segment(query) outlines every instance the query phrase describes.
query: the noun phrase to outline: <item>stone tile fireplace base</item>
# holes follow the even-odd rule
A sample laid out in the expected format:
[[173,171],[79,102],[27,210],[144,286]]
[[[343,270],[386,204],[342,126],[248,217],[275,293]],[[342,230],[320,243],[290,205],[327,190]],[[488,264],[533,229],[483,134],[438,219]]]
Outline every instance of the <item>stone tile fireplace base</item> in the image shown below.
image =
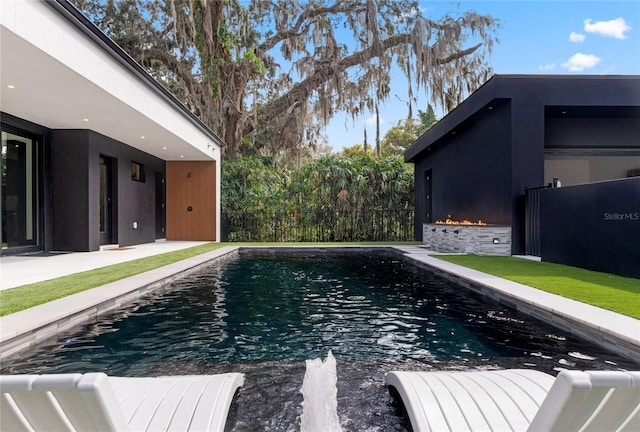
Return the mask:
[[511,256],[511,226],[487,225],[468,225],[446,224],[423,224],[423,241],[426,248],[436,252],[449,253],[459,253],[481,255],[492,255]]

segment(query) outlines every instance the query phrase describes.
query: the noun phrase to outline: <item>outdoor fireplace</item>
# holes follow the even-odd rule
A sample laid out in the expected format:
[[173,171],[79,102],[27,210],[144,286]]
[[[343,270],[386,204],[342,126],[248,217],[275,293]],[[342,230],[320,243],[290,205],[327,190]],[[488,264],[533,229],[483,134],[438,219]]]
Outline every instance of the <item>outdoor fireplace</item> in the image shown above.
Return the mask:
[[487,224],[481,220],[474,222],[467,220],[458,221],[452,220],[449,215],[445,221],[440,220],[433,223],[423,224],[423,241],[426,248],[435,252],[448,253],[457,253],[483,255],[500,255],[507,256],[511,255],[511,226]]

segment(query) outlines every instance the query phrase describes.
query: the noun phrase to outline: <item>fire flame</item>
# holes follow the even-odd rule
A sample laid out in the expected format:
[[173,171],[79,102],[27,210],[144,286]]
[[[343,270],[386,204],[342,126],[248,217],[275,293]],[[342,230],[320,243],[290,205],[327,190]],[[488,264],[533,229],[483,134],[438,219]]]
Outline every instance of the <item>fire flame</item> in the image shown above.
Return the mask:
[[478,222],[474,222],[464,219],[466,220],[459,221],[453,220],[451,219],[451,215],[448,215],[446,219],[444,221],[440,220],[435,221],[436,224],[453,225],[465,225],[482,226],[487,225],[486,223],[481,220],[476,221]]

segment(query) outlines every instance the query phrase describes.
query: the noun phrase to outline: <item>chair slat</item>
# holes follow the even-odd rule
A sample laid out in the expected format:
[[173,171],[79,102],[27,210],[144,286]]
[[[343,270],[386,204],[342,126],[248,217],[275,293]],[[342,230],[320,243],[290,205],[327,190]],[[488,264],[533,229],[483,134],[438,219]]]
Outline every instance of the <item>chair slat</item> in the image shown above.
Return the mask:
[[22,414],[32,428],[40,431],[53,430],[60,432],[67,431],[71,432],[74,431],[73,427],[55,399],[50,392],[42,391],[17,391],[11,393],[13,399]]
[[237,388],[243,385],[244,381],[244,376],[236,373],[229,373],[225,374],[205,376],[200,379],[206,379],[203,393],[198,402],[190,424],[189,430],[193,431],[204,430],[220,431],[224,430],[228,412]]
[[7,392],[0,395],[0,430],[4,431],[27,432],[32,432],[33,430],[28,423],[11,397]]
[[636,432],[640,430],[640,405],[638,405],[634,411],[629,416],[625,422],[616,432]]
[[[602,404],[599,408],[597,414],[592,417],[584,429],[583,427],[584,432],[596,432],[606,430],[615,431],[622,427],[630,416],[640,407],[640,387],[622,387],[611,391],[610,395]],[[640,431],[640,424],[636,424],[636,429]]]
[[81,395],[75,388],[71,390],[56,390],[52,392],[72,425],[77,430],[85,432],[97,432],[100,430],[96,425],[91,416],[89,407],[86,406],[86,404]]
[[203,383],[196,379],[191,379],[188,377],[183,377],[179,380],[175,380],[170,384],[170,389],[160,403],[156,412],[151,419],[149,425],[149,430],[163,430],[168,431],[172,430],[183,431],[189,430],[189,426],[194,413],[196,404],[200,397],[203,391]]

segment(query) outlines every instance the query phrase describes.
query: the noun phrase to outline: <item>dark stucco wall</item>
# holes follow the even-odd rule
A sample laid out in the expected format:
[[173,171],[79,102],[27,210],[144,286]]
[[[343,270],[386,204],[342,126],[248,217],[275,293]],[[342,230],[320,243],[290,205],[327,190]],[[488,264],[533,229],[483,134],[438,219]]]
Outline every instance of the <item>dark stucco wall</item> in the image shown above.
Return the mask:
[[454,219],[482,220],[488,223],[510,225],[512,216],[510,195],[511,181],[511,169],[510,132],[511,124],[509,104],[501,104],[490,109],[486,108],[482,112],[441,139],[429,152],[428,157],[420,158],[415,164],[416,222],[416,235],[421,240],[422,226],[425,221],[425,171],[432,170],[432,198],[433,220],[444,219],[450,214]]
[[[89,229],[90,219],[90,208],[97,208],[98,204],[96,196],[95,203],[91,202],[89,182],[90,156],[93,152],[90,146],[88,130],[71,131],[55,130],[52,133],[52,157],[51,162],[52,170],[52,232],[53,240],[52,249],[63,251],[90,251],[99,249],[97,228],[93,230]],[[97,231],[95,235],[91,236],[91,231]]]
[[514,83],[509,83],[507,90],[515,96],[511,103],[511,116],[512,126],[510,150],[511,156],[511,181],[508,198],[511,206],[512,254],[523,254],[526,248],[525,237],[525,212],[524,197],[525,189],[544,186],[544,106],[536,99],[540,96],[533,89]]
[[[117,180],[117,210],[116,215],[117,243],[122,246],[151,242],[155,241],[156,198],[155,173],[160,172],[164,177],[165,171],[165,161],[92,131],[91,139],[97,149],[96,161],[100,155],[110,157],[116,165],[115,173]],[[143,165],[145,170],[145,182],[139,182],[131,179],[131,162],[135,162]],[[137,228],[133,228],[133,222],[137,222]],[[98,166],[97,161],[94,165],[96,170]],[[94,178],[99,178],[96,171]],[[96,194],[98,189],[96,184]]]
[[592,117],[588,118],[547,118],[545,124],[545,148],[562,149],[579,148],[584,149],[617,148],[637,148],[640,144],[640,118],[613,118]]
[[[155,190],[156,172],[165,173],[165,162],[162,160],[95,132],[86,130],[53,130],[52,135],[53,250],[78,251],[94,251],[99,249],[99,165],[101,155],[110,158],[113,164],[112,172],[114,176],[112,241],[123,246],[155,241]],[[131,180],[131,164],[132,160],[145,166],[145,183]],[[137,222],[137,229],[133,229],[133,222]]]
[[632,277],[640,279],[640,177],[627,179],[543,190],[541,197],[541,259],[546,261]]

